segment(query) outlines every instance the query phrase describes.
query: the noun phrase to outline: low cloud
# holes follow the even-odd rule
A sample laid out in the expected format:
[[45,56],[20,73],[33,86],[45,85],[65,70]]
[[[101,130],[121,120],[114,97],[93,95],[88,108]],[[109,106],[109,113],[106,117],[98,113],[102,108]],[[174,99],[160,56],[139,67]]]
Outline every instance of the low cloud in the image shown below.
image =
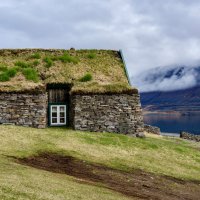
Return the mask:
[[185,67],[181,66],[183,67],[160,67],[149,70],[146,71],[131,78],[132,82],[133,85],[138,87],[141,92],[164,91],[169,91],[180,90],[190,88],[195,86],[200,83],[199,82],[198,77],[199,77],[200,67]]

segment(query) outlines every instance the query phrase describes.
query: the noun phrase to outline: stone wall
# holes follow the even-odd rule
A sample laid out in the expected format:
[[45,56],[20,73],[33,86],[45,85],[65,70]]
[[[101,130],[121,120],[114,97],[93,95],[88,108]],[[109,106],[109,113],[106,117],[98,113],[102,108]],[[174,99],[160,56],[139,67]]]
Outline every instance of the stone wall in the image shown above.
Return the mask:
[[180,131],[180,137],[184,139],[191,140],[193,140],[197,142],[200,142],[200,135],[196,135],[186,132],[182,131],[181,133]]
[[144,131],[146,131],[148,133],[157,134],[155,135],[160,135],[161,134],[160,129],[160,128],[153,126],[145,124],[144,127]]
[[24,94],[16,93],[18,94],[12,93],[0,93],[0,124],[11,124],[41,128],[45,128],[46,126],[47,110],[47,96],[44,92],[44,94]]
[[143,119],[142,115],[140,102],[140,98],[138,94],[107,94],[101,95],[103,94],[83,95],[85,94],[80,95],[72,95],[71,100],[71,110],[70,117],[73,128],[77,130],[93,131],[97,132],[97,131],[101,132],[105,131],[106,132],[113,132],[127,134],[134,134],[143,132]]

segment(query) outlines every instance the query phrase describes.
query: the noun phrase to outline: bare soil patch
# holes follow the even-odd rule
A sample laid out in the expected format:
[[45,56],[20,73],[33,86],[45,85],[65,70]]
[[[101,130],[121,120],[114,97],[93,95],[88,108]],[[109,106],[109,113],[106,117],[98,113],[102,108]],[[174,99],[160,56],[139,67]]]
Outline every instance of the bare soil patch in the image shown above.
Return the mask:
[[21,159],[17,158],[17,162],[21,164],[31,166],[35,168],[46,170],[52,172],[70,175],[78,179],[77,181],[88,184],[98,185],[102,185],[102,187],[108,188],[115,191],[127,196],[131,197],[135,197],[139,199],[168,200],[184,199],[191,200],[200,200],[200,181],[187,181],[178,179],[171,177],[157,175],[149,173],[139,170],[129,173],[96,164],[92,164],[82,160],[79,160],[73,157],[67,156],[62,156],[57,154],[49,153],[42,153],[41,155]]

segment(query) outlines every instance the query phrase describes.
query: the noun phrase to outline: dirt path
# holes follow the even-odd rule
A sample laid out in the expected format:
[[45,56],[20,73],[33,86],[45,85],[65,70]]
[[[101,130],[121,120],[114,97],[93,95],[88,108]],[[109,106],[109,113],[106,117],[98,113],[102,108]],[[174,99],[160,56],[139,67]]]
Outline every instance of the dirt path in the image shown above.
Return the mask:
[[171,177],[161,176],[141,171],[136,171],[132,173],[128,173],[103,166],[95,164],[90,164],[84,161],[76,159],[72,157],[66,157],[54,154],[43,153],[36,157],[32,157],[21,159],[16,159],[19,163],[41,169],[53,172],[65,174],[78,178],[77,182],[78,181],[89,184],[97,184],[101,183],[102,186],[123,194],[130,197],[138,197],[139,199],[168,200],[184,199],[191,200],[200,200],[200,182],[194,181],[185,181],[177,179]]

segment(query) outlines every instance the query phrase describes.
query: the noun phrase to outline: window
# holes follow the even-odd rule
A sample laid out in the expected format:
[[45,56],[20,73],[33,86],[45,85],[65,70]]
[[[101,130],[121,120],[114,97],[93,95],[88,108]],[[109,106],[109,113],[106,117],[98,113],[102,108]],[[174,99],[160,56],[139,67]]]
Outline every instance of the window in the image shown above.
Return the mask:
[[51,126],[66,125],[66,105],[51,105],[50,108],[50,124]]

